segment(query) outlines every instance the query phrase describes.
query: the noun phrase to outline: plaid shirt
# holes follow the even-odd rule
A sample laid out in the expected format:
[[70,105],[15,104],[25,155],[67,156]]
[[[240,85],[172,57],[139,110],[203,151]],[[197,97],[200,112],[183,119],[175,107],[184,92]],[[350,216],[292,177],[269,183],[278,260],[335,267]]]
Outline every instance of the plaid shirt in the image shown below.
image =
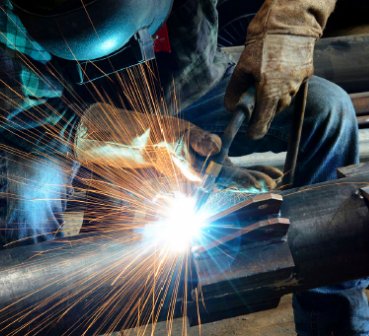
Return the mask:
[[69,149],[68,143],[71,139],[72,134],[71,129],[77,123],[77,117],[62,101],[64,86],[48,69],[48,65],[51,60],[52,56],[30,37],[20,20],[12,11],[12,7],[9,1],[2,1],[0,7],[0,143],[18,147],[30,152],[59,152],[64,155]]
[[[9,1],[0,1],[0,139],[0,143],[9,142],[17,143],[18,139],[11,134],[29,130],[23,134],[33,133],[33,138],[27,141],[29,145],[37,145],[41,151],[51,144],[45,144],[52,138],[54,139],[61,134],[68,140],[70,136],[66,129],[74,127],[79,118],[63,104],[63,86],[58,79],[51,75],[48,66],[52,56],[31,38],[18,18],[13,12]],[[165,61],[163,67],[158,57],[159,69],[163,76],[163,83],[169,93],[171,83],[175,82],[175,88],[183,108],[202,96],[216,84],[224,74],[231,62],[229,57],[219,51],[217,47],[218,19],[216,7],[218,0],[182,0],[174,2],[173,10],[168,20],[168,24],[172,50],[169,56],[171,66]],[[56,133],[51,137],[45,138],[45,133],[51,133]]]
[[45,64],[51,60],[51,55],[29,36],[26,30],[20,20],[12,11],[12,7],[7,0],[4,5],[0,7],[0,42],[9,49],[14,51],[13,55],[16,58],[14,62],[20,63],[21,72],[18,74],[22,88],[23,94],[27,96],[50,98],[60,97],[62,94],[62,86],[54,80],[45,76],[43,77],[37,74],[28,66],[25,63],[21,56],[15,54],[20,53],[37,62]]

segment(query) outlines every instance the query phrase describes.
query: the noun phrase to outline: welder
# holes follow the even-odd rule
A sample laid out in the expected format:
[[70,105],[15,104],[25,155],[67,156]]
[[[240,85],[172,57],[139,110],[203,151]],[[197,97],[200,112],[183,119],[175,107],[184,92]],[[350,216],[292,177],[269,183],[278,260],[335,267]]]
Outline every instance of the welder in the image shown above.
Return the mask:
[[[79,166],[78,160],[93,160],[96,155],[84,155],[84,145],[96,117],[103,109],[111,109],[131,123],[131,129],[142,122],[140,114],[117,109],[86,98],[90,80],[98,87],[106,88],[116,77],[96,75],[97,68],[120,61],[123,68],[134,64],[128,51],[140,45],[143,50],[146,42],[166,20],[171,52],[156,56],[164,92],[169,93],[173,84],[182,104],[177,118],[183,132],[187,128],[191,150],[203,156],[216,153],[220,147],[218,135],[224,129],[243,94],[253,84],[256,88],[256,106],[249,124],[242,127],[233,144],[229,155],[237,156],[266,151],[281,152],[286,150],[293,111],[293,98],[303,81],[309,79],[309,93],[294,186],[300,186],[336,178],[336,168],[359,162],[357,128],[354,110],[348,95],[339,87],[321,78],[313,77],[313,52],[315,41],[321,36],[326,23],[335,6],[335,0],[266,0],[249,26],[245,48],[237,65],[217,47],[218,13],[216,0],[159,1],[108,0],[83,1],[75,0],[1,1],[0,23],[1,71],[0,223],[2,244],[30,238],[35,242],[62,236],[63,215],[73,179]],[[364,289],[369,281],[360,280],[295,295],[294,302],[296,328],[299,335],[369,335],[369,311]],[[120,167],[141,168],[150,164],[142,157],[115,157]],[[268,178],[262,173],[244,171],[248,185]],[[126,139],[126,146],[135,139]]]

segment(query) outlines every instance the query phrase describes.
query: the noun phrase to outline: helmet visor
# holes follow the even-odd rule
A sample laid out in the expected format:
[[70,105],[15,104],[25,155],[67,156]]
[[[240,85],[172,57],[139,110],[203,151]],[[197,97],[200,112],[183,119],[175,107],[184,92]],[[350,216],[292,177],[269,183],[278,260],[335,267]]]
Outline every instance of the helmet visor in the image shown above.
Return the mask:
[[[171,8],[171,0],[66,0],[13,0],[15,13],[20,19],[31,37],[53,55],[65,59],[82,61],[89,60],[95,60],[113,54],[119,50],[140,30],[147,29],[152,36],[166,18]],[[46,9],[50,11],[45,13]]]

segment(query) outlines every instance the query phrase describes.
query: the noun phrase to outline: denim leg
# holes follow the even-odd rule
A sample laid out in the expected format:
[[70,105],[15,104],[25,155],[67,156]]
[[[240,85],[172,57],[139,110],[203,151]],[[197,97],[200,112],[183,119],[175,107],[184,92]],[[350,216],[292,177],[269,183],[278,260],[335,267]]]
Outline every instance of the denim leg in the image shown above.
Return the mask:
[[369,283],[366,279],[361,280],[349,281],[336,286],[331,286],[323,287],[293,295],[293,306],[296,331],[299,336],[365,336],[369,335],[369,317],[368,300],[364,289]]
[[[336,168],[352,164],[358,162],[358,130],[354,110],[350,99],[346,92],[336,85],[322,78],[312,77],[309,83],[309,91],[300,148],[297,165],[295,186],[311,184],[336,178]],[[271,151],[277,153],[287,150],[288,136],[291,130],[291,123],[294,109],[293,105],[277,115],[265,137],[259,140],[251,140],[245,137],[246,125],[242,126],[233,143],[230,150],[230,156],[241,156],[256,152],[264,152]],[[230,119],[230,115],[223,106],[224,93],[229,79],[228,74],[217,86],[201,99],[181,112],[181,117],[213,133],[221,134]]]
[[0,242],[1,246],[12,242],[19,241],[18,243],[33,243],[51,239],[62,236],[63,214],[66,208],[66,203],[68,196],[71,192],[71,183],[79,165],[72,161],[67,161],[60,158],[34,158],[24,155],[15,155],[5,151],[0,151],[0,202],[1,206],[0,217]]
[[[335,84],[317,77],[312,77],[309,82],[309,90],[299,154],[294,185],[299,186],[306,185],[337,178],[336,169],[343,166],[358,163],[359,159],[358,146],[358,130],[353,106],[347,93]],[[367,299],[364,290],[369,284],[368,278],[346,282],[335,286],[330,286],[316,289],[295,295],[293,301],[296,326],[297,331],[301,336],[330,335],[369,335],[369,312]],[[256,152],[281,152],[287,150],[288,138],[291,128],[292,115],[294,111],[293,105],[276,116],[266,136],[262,139],[255,141],[245,138],[246,128],[244,124],[232,145],[230,152],[230,156],[241,156]],[[211,132],[220,134],[225,128],[230,119],[230,115],[223,107],[224,93],[232,68],[224,79],[205,96],[182,112],[182,117]]]

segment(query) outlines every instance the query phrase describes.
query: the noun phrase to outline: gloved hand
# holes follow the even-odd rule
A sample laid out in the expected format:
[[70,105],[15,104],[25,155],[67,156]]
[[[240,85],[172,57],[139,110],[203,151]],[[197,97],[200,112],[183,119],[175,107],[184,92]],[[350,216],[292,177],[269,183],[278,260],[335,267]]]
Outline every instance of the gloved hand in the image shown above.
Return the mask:
[[194,181],[200,181],[199,173],[196,169],[194,152],[203,157],[214,155],[221,149],[221,141],[218,136],[205,131],[187,121],[168,115],[147,114],[120,109],[108,104],[94,104],[84,112],[77,130],[75,140],[75,150],[76,158],[85,165],[92,164],[96,166],[134,169],[153,168],[167,177],[179,177],[183,176]]
[[266,0],[261,8],[249,26],[245,48],[236,67],[226,91],[225,100],[226,108],[231,111],[235,109],[242,96],[251,85],[256,85],[256,105],[248,127],[248,136],[255,140],[264,136],[268,130],[275,114],[279,112],[290,105],[292,97],[296,94],[302,82],[313,74],[313,52],[316,39],[321,36],[325,24],[335,5],[336,0],[327,0],[323,1],[317,0]]
[[[75,141],[75,150],[76,158],[84,165],[94,165],[93,169],[104,176],[106,167],[134,169],[153,168],[166,177],[176,179],[183,177],[194,182],[201,182],[200,170],[206,158],[219,152],[221,145],[221,139],[216,135],[203,130],[189,122],[172,116],[163,116],[147,114],[120,109],[108,104],[94,104],[84,112],[76,132]],[[220,180],[223,187],[233,184],[259,189],[274,188],[276,175],[269,170],[256,167],[250,170],[234,167],[228,159],[221,173]],[[204,160],[199,160],[200,156]]]

